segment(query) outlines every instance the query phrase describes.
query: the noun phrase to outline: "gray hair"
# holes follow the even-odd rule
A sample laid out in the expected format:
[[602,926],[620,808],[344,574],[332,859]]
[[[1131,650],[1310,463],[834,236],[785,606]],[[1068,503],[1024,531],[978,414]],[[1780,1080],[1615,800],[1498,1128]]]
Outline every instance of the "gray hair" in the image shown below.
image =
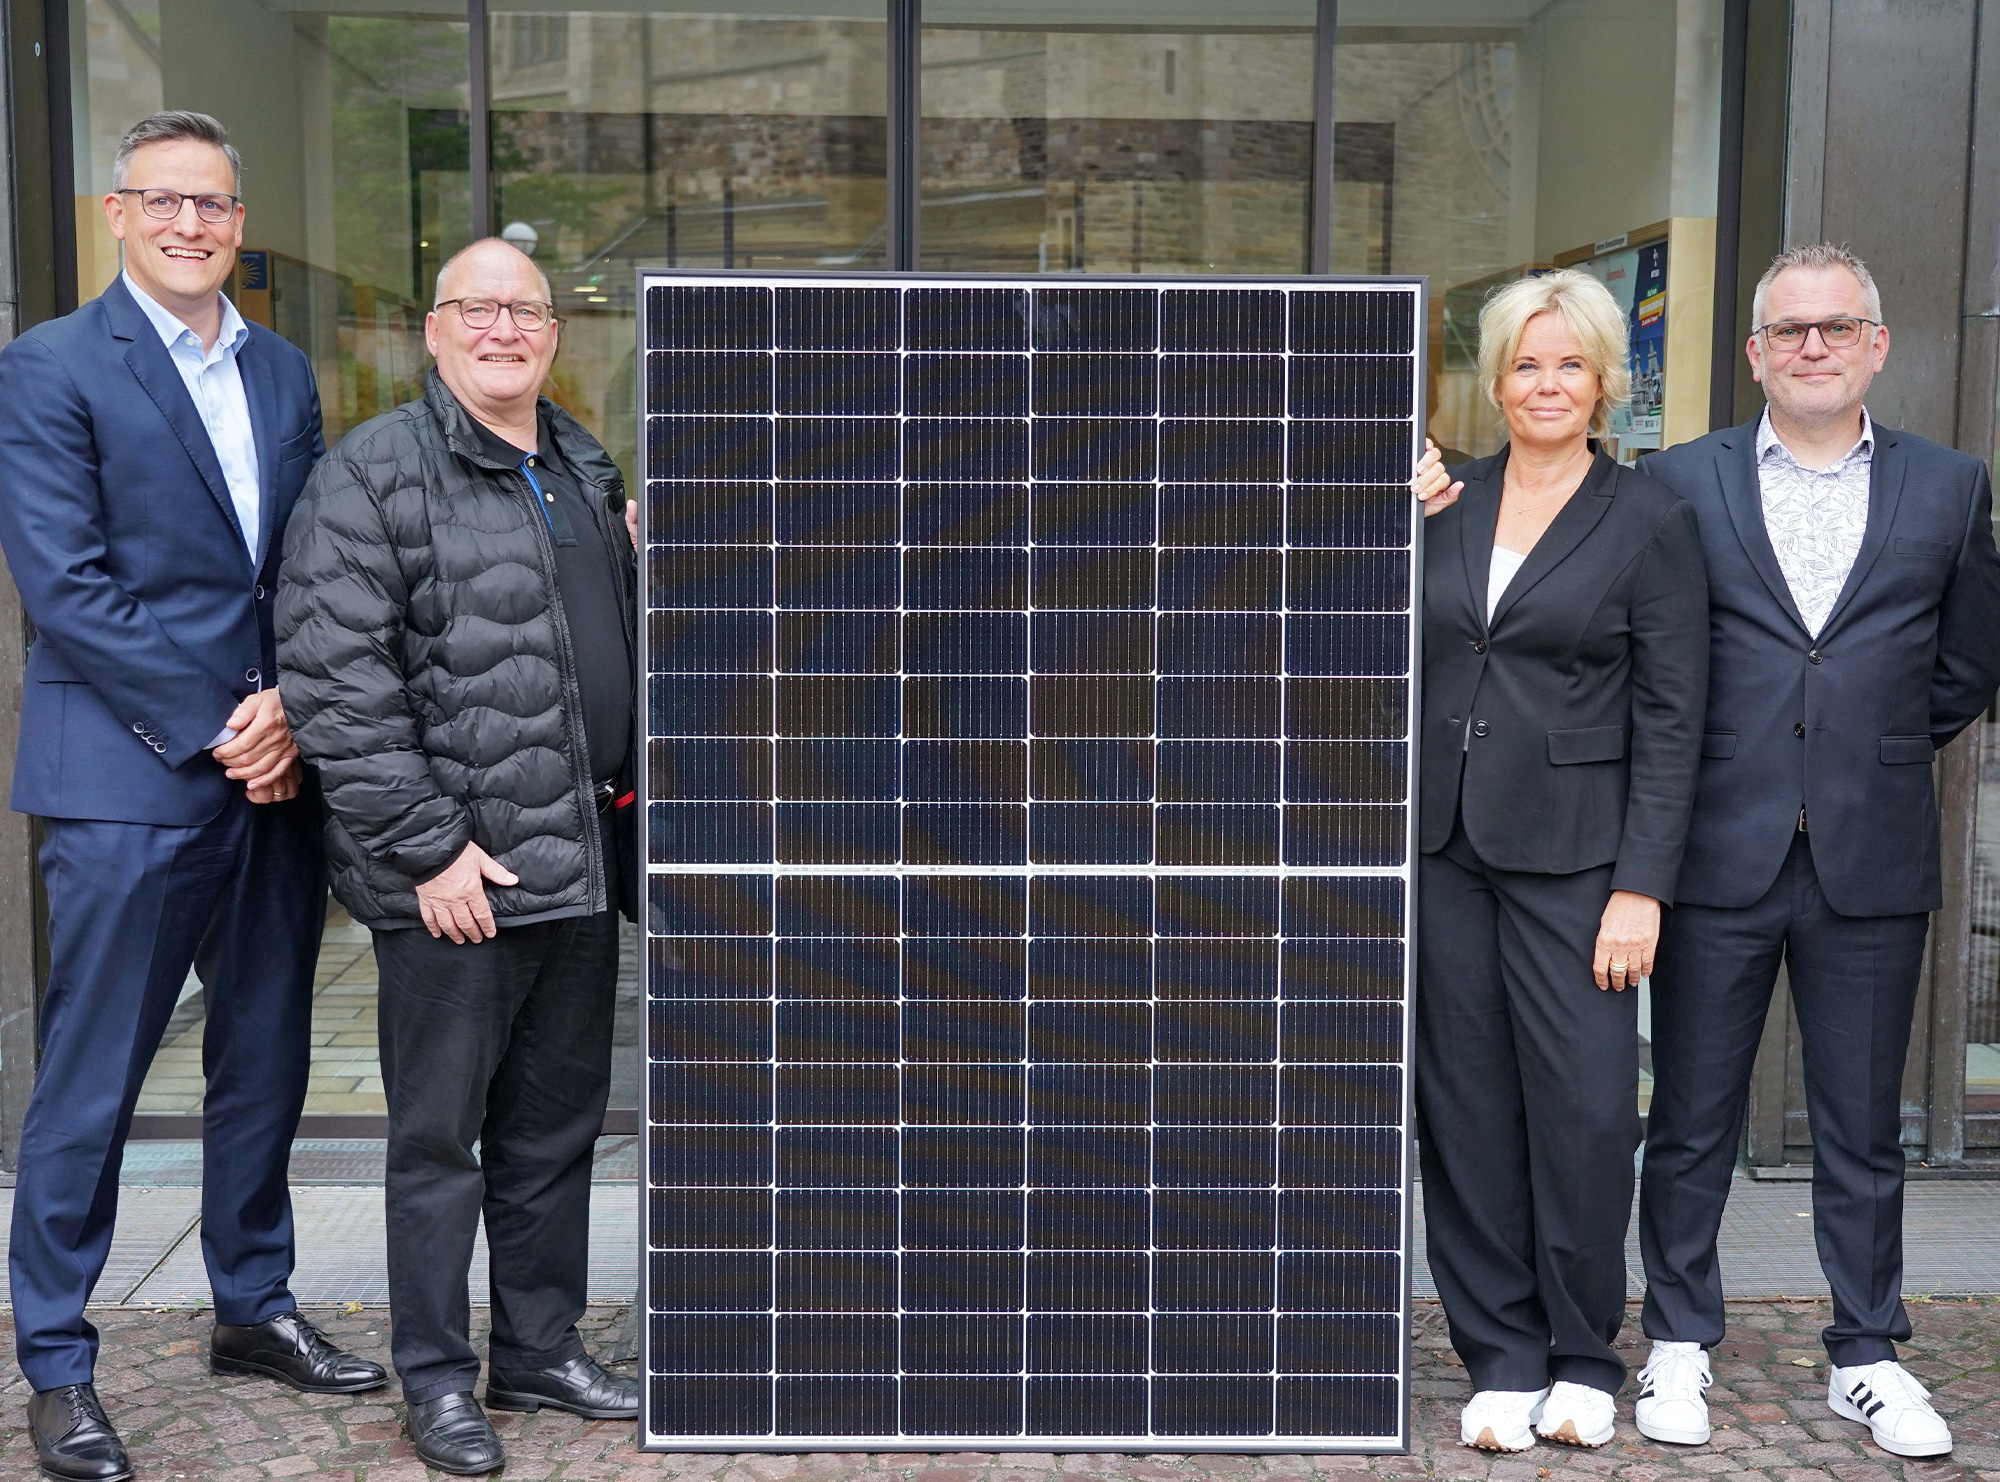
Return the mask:
[[1754,292],[1752,317],[1753,327],[1761,327],[1765,322],[1765,311],[1769,289],[1780,274],[1792,268],[1815,269],[1844,268],[1856,278],[1862,290],[1865,316],[1878,324],[1883,322],[1880,292],[1866,264],[1843,244],[1818,242],[1790,247],[1776,256],[1759,281]]
[[535,268],[545,299],[553,303],[553,293],[547,274],[513,243],[499,236],[488,236],[474,241],[453,254],[439,269],[434,284],[434,311],[444,300],[444,291],[447,280],[462,260],[477,252],[496,247],[501,247],[519,256]]
[[234,195],[241,196],[242,165],[239,153],[231,143],[225,126],[211,115],[189,110],[170,110],[153,114],[133,125],[122,137],[114,161],[112,182],[114,190],[126,189],[131,158],[138,149],[151,144],[183,140],[209,144],[223,151],[232,169]]

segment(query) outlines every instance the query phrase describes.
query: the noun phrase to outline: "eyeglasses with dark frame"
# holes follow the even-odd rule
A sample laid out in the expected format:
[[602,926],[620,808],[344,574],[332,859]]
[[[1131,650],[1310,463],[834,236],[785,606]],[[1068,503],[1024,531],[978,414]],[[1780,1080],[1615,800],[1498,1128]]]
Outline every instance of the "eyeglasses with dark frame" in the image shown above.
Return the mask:
[[1860,343],[1867,327],[1880,327],[1880,322],[1853,316],[1842,316],[1819,321],[1781,321],[1759,326],[1752,332],[1763,335],[1768,348],[1785,352],[1793,352],[1803,348],[1810,333],[1817,329],[1825,346],[1830,349],[1852,348]]
[[458,298],[438,302],[433,308],[440,310],[455,305],[468,328],[487,329],[497,323],[500,312],[505,309],[517,330],[529,333],[537,332],[557,320],[553,304],[541,301],[517,301],[504,303],[484,298]]
[[229,221],[240,204],[240,197],[223,193],[202,193],[190,195],[163,188],[120,188],[117,193],[137,195],[144,213],[156,219],[171,220],[178,216],[184,201],[193,200],[198,218],[213,225]]

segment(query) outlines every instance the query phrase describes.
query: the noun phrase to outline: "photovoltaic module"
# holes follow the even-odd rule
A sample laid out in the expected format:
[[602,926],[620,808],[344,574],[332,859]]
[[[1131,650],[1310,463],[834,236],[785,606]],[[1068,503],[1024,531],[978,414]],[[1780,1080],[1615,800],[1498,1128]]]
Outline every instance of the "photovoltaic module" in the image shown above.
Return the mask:
[[642,273],[648,1026],[642,1441],[655,1449],[1387,1450],[1407,1438],[1408,1008],[1417,524],[1406,485],[1420,441],[1422,282],[785,276]]

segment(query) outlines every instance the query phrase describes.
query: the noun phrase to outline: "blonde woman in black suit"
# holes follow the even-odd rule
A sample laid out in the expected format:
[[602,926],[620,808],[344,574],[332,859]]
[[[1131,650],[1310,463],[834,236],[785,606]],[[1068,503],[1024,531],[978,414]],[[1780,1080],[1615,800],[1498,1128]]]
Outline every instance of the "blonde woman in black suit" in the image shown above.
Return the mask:
[[1694,509],[1660,483],[1620,466],[1595,446],[1630,387],[1625,316],[1602,284],[1583,272],[1560,271],[1504,286],[1481,313],[1481,379],[1509,428],[1508,446],[1446,474],[1433,450],[1412,484],[1426,498],[1416,1085],[1430,1265],[1476,1393],[1461,1417],[1464,1443],[1490,1450],[1523,1450],[1541,1438],[1594,1448],[1609,1441],[1625,1366],[1613,1350],[1626,1300],[1624,1252],[1638,1142],[1636,984],[1649,972],[1688,826],[1701,740],[1708,644],[1706,585]]

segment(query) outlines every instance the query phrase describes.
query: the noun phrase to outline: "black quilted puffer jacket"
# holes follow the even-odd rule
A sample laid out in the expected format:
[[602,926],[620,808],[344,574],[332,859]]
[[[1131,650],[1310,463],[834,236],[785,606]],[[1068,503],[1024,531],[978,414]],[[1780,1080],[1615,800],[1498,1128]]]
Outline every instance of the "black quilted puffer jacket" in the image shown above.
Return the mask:
[[[350,431],[312,474],[287,528],[276,616],[281,694],[300,752],[318,772],[329,815],[326,839],[333,891],[354,918],[375,928],[420,920],[415,887],[448,865],[473,840],[519,877],[518,886],[487,886],[495,916],[522,922],[601,912],[607,903],[597,810],[591,792],[580,694],[569,629],[557,588],[553,545],[524,474],[481,456],[473,422],[432,368],[423,396]],[[627,552],[623,477],[598,442],[567,414],[545,402],[562,457],[591,491],[611,550]],[[635,573],[616,561],[621,592],[629,608]]]

